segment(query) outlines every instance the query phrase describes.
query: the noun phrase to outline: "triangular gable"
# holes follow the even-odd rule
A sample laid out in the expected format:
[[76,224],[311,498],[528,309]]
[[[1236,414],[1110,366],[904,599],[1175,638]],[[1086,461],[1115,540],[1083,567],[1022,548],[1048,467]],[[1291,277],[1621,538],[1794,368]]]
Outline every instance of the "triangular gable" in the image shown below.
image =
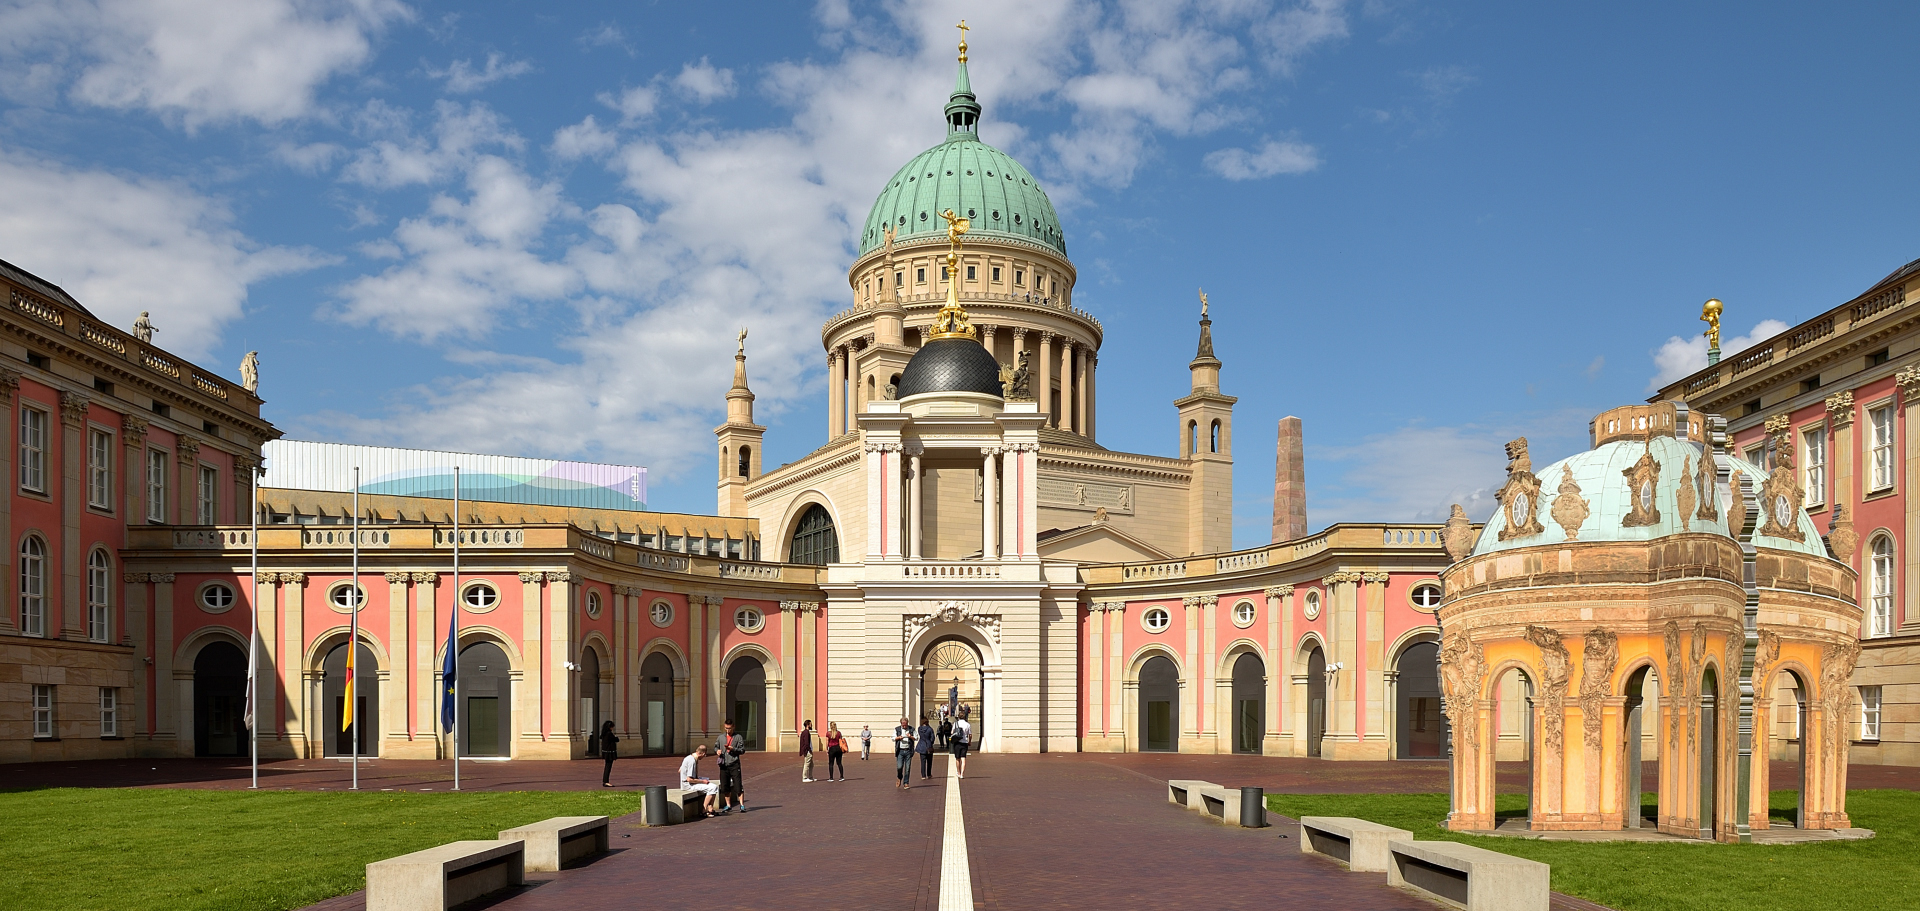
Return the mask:
[[1110,563],[1169,560],[1171,555],[1106,523],[1097,523],[1070,529],[1042,533],[1036,546],[1042,559],[1087,563]]

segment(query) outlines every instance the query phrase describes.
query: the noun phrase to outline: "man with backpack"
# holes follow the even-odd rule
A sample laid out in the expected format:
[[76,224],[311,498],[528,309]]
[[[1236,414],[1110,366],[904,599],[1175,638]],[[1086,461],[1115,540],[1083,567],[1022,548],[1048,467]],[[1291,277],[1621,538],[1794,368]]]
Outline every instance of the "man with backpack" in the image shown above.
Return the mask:
[[949,742],[954,760],[957,777],[964,779],[965,762],[970,745],[972,728],[964,712],[954,723]]

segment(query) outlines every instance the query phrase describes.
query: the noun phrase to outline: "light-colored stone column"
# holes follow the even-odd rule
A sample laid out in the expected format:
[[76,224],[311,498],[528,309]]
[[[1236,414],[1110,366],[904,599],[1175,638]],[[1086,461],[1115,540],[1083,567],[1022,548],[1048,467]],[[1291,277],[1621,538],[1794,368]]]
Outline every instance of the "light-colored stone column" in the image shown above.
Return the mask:
[[544,572],[521,572],[518,576],[522,584],[521,601],[522,614],[521,651],[525,665],[521,670],[524,677],[514,682],[514,722],[519,731],[520,748],[515,751],[516,757],[547,758],[539,749],[548,726],[546,703],[548,654],[542,648],[546,634],[542,606]]
[[[816,718],[818,686],[820,663],[818,659],[818,602],[798,602],[800,623],[799,650],[799,664],[801,668],[798,691],[797,709],[793,722],[796,732],[804,720],[815,720],[817,730],[824,730],[826,719]],[[794,747],[798,748],[797,732]]]
[[1053,342],[1056,333],[1043,330],[1039,333],[1038,354],[1038,383],[1032,388],[1041,414],[1047,418],[1042,426],[1052,426],[1053,418],[1051,410],[1052,388]]
[[1062,337],[1060,347],[1060,397],[1055,422],[1060,430],[1073,431],[1073,352],[1075,343],[1070,338]]
[[922,482],[922,449],[916,444],[908,449],[909,466],[908,471],[909,487],[906,510],[909,534],[909,554],[912,560],[923,559],[924,505]]
[[409,590],[410,572],[386,572],[384,577],[389,587],[386,600],[388,627],[385,642],[390,667],[382,668],[384,675],[380,692],[380,712],[383,729],[379,736],[395,743],[379,747],[381,755],[397,757],[405,754],[404,742],[410,740],[415,728],[411,709],[414,660],[410,647],[411,640]]
[[828,394],[828,430],[827,439],[831,441],[841,435],[845,426],[843,414],[844,402],[844,386],[842,382],[842,351],[837,347],[828,352],[828,376],[827,380]]
[[[1904,496],[1913,497],[1920,488],[1920,366],[1909,366],[1896,374],[1903,421],[1901,432],[1904,439]],[[1905,547],[1904,586],[1900,590],[1903,594],[1897,609],[1901,614],[1896,620],[1902,627],[1910,630],[1920,626],[1920,583],[1920,548],[1913,545],[1920,540],[1920,509],[1904,509],[1904,534],[1900,540],[1908,543]],[[1765,810],[1764,804],[1754,804],[1761,810]]]
[[1293,586],[1278,586],[1265,589],[1268,623],[1268,659],[1265,666],[1266,714],[1263,752],[1267,755],[1292,755],[1290,748],[1290,714],[1287,710],[1288,684],[1293,675],[1292,654],[1292,606]]
[[1017,474],[1009,488],[1016,492],[1018,527],[1013,533],[1018,535],[1020,557],[1037,560],[1037,466],[1038,444],[1021,444],[1017,453]]
[[[584,743],[578,736],[578,701],[575,695],[577,673],[566,669],[575,656],[577,647],[576,613],[573,604],[575,593],[574,576],[568,571],[546,572],[547,592],[545,643],[548,653],[548,732],[550,744],[557,742],[562,748],[553,752],[554,758],[573,758],[576,751],[583,751]],[[597,680],[583,685],[597,686]]]
[[279,671],[284,701],[282,707],[286,717],[285,736],[290,742],[296,756],[304,758],[313,755],[308,731],[305,692],[306,651],[304,595],[306,573],[284,572],[278,574],[282,604],[282,658]]
[[[613,628],[612,654],[610,658],[612,665],[611,713],[607,718],[614,720],[619,736],[625,739],[629,730],[627,724],[627,708],[629,683],[634,672],[628,660],[628,641],[629,629],[627,613],[627,599],[624,586],[612,585],[609,597]],[[597,736],[598,731],[589,731],[589,737]]]
[[410,700],[415,719],[413,726],[414,739],[433,746],[415,754],[441,759],[452,754],[442,752],[443,745],[452,742],[440,724],[440,707],[439,673],[443,666],[434,657],[444,646],[446,628],[436,621],[438,574],[434,572],[414,572],[409,575],[413,586],[413,628],[411,645],[414,667],[410,676],[414,697]]
[[[86,601],[84,595],[85,558],[84,549],[86,542],[81,533],[80,518],[86,495],[84,468],[86,427],[90,401],[89,397],[63,391],[60,396],[62,430],[61,483],[55,495],[61,507],[63,533],[59,548],[61,591],[59,638],[78,641],[87,639]],[[54,623],[48,623],[49,636],[53,636]]]
[[[173,662],[174,642],[174,589],[175,573],[154,573],[147,576],[153,584],[152,602],[154,621],[153,652],[157,726],[153,740],[162,742],[176,740],[180,731],[179,722],[180,716]],[[186,736],[190,743],[193,733],[190,723],[186,728]],[[189,742],[188,755],[193,753]]]
[[[1332,685],[1328,687],[1328,729],[1322,745],[1333,744],[1333,749],[1343,754],[1351,754],[1358,721],[1358,700],[1361,695],[1358,676],[1359,637],[1362,633],[1356,594],[1359,573],[1340,571],[1323,578],[1322,582],[1326,589],[1327,602],[1323,609],[1330,614],[1328,627],[1331,634],[1331,658],[1342,666],[1333,676]],[[1348,758],[1338,754],[1333,758]]]
[[724,699],[724,687],[727,670],[721,663],[725,657],[719,643],[721,627],[726,620],[724,613],[724,597],[719,595],[706,595],[703,600],[705,617],[703,649],[711,666],[707,686],[702,698],[706,706],[708,736],[712,737],[720,728],[725,716],[722,706]]
[[[1010,329],[1011,336],[1008,363],[1017,368],[1019,364],[1020,355],[1025,349],[1028,330],[1023,327],[1015,326]],[[1030,356],[1030,370],[1032,361]]]
[[688,594],[686,610],[689,622],[689,674],[684,694],[676,684],[676,706],[685,705],[689,717],[680,719],[675,731],[686,732],[691,737],[686,747],[690,750],[692,744],[705,741],[718,726],[709,727],[707,723],[706,700],[707,679],[713,675],[708,668],[709,663],[718,659],[711,658],[706,649],[704,605],[700,596]]
[[1086,378],[1086,387],[1087,391],[1085,419],[1086,427],[1085,433],[1090,441],[1097,440],[1097,352],[1089,350],[1086,356],[1087,367]]
[[[1825,403],[1828,415],[1827,423],[1830,436],[1829,463],[1832,476],[1832,499],[1836,504],[1844,503],[1849,513],[1857,515],[1856,509],[1859,503],[1855,469],[1856,461],[1854,423],[1855,409],[1853,392],[1843,391],[1828,397]],[[1857,558],[1849,561],[1858,571],[1860,563]],[[1757,478],[1753,480],[1757,484],[1762,480]]]
[[1180,745],[1183,751],[1196,747],[1192,740],[1198,737],[1204,726],[1199,718],[1203,707],[1199,694],[1204,677],[1200,671],[1200,598],[1188,597],[1182,600],[1182,623],[1185,633],[1181,679],[1181,725],[1177,735],[1187,742]]
[[999,560],[1001,555],[996,517],[996,494],[999,488],[998,465],[1000,449],[992,447],[984,447],[981,451],[983,458],[982,511],[983,531],[983,560]]
[[1087,667],[1087,716],[1085,729],[1088,735],[1083,741],[1080,749],[1087,750],[1105,739],[1107,724],[1104,682],[1105,678],[1105,629],[1106,605],[1103,601],[1087,604],[1084,615]]
[[[128,730],[132,732],[130,736],[151,735],[154,729],[152,712],[148,708],[149,695],[152,691],[151,677],[153,666],[153,636],[150,624],[147,573],[123,573],[122,601],[126,609],[126,632],[134,647],[135,671],[133,677],[132,711],[128,715]],[[1,473],[0,477],[10,477]]]
[[983,324],[979,326],[981,343],[990,356],[994,357],[997,364],[1001,361],[997,350],[996,339],[999,327],[991,324]]
[[887,457],[887,444],[868,442],[864,444],[865,475],[867,483],[867,558],[870,563],[884,558],[889,520],[887,510],[887,485],[885,477],[890,461]]
[[175,459],[177,481],[174,487],[175,512],[177,525],[197,525],[198,491],[197,477],[199,441],[182,434],[177,437]]
[[1090,378],[1092,354],[1089,346],[1083,344],[1079,348],[1079,354],[1075,387],[1076,392],[1075,431],[1084,436],[1091,437],[1091,413],[1089,409],[1090,391]]
[[[121,439],[124,470],[119,476],[123,487],[123,521],[130,525],[144,525],[148,520],[146,505],[147,479],[147,467],[146,450],[148,439],[149,422],[136,415],[121,415]],[[4,444],[6,431],[0,431],[0,454],[9,453],[10,447]],[[0,455],[0,472],[6,471],[5,455]]]
[[884,454],[883,492],[886,498],[885,513],[888,518],[885,555],[892,559],[902,559],[905,551],[904,532],[906,523],[902,521],[904,478],[902,464],[904,446],[900,444],[888,444],[888,452]]
[[[0,477],[7,485],[15,485],[19,482],[11,467],[13,451],[13,427],[16,419],[13,403],[20,375],[11,370],[0,367],[0,405],[6,416],[0,418]],[[16,546],[12,534],[11,515],[12,491],[8,488],[0,498],[0,541],[10,548]],[[19,609],[14,603],[0,604],[0,635],[11,634],[17,629],[15,617]],[[15,558],[10,555],[9,562]],[[129,522],[136,521],[130,517]]]
[[[1231,700],[1231,677],[1218,674],[1217,627],[1218,595],[1204,595],[1199,598],[1201,618],[1202,646],[1201,657],[1194,676],[1200,684],[1196,691],[1196,700],[1212,698],[1211,704],[1200,708],[1199,717],[1201,735],[1209,741],[1216,752],[1231,752],[1231,723],[1222,726],[1224,703]],[[1219,686],[1224,681],[1229,688],[1225,694],[1220,693]]]
[[255,728],[259,742],[259,750],[262,757],[281,755],[275,747],[283,725],[281,712],[277,710],[278,702],[275,669],[280,666],[280,621],[279,600],[276,593],[277,573],[260,573],[257,579],[250,579],[249,603],[253,605],[258,642],[260,669],[255,681]]
[[[780,675],[783,680],[798,680],[799,629],[801,622],[800,610],[802,601],[781,601],[781,630]],[[797,748],[797,728],[790,726],[776,730],[769,730],[769,738],[778,737],[777,742],[771,741],[771,748],[782,752]],[[797,711],[785,713],[790,719],[797,715]],[[799,692],[797,686],[793,693]]]
[[1122,753],[1135,749],[1124,741],[1129,725],[1128,704],[1123,693],[1123,682],[1126,675],[1124,644],[1124,631],[1127,620],[1127,605],[1125,601],[1108,602],[1107,616],[1108,654],[1108,684],[1109,710],[1108,731],[1109,737],[1119,737],[1124,740],[1115,748]]
[[1389,759],[1389,751],[1396,722],[1395,712],[1388,698],[1387,675],[1391,670],[1387,665],[1384,616],[1388,574],[1384,572],[1362,573],[1365,590],[1364,606],[1365,624],[1363,645],[1365,666],[1363,715],[1358,720],[1358,730],[1363,731],[1363,739],[1372,745],[1367,755],[1372,758]]

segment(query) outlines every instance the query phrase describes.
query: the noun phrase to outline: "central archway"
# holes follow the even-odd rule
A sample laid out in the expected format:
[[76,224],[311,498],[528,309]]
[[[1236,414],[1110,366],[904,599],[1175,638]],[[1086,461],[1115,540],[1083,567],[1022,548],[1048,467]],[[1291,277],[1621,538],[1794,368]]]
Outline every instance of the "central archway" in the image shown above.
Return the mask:
[[379,735],[379,666],[374,653],[365,641],[359,643],[354,671],[355,709],[353,725],[343,728],[342,720],[345,716],[345,680],[348,644],[344,641],[330,649],[323,665],[323,721],[325,725],[323,741],[328,756],[349,756],[355,753],[354,730],[358,732],[358,756],[371,757],[378,755]]
[[1232,712],[1232,748],[1235,753],[1250,754],[1262,753],[1265,734],[1265,666],[1259,655],[1252,651],[1245,651],[1234,661],[1231,674]]
[[1179,672],[1173,661],[1164,655],[1153,655],[1142,665],[1138,676],[1139,724],[1140,738],[1138,749],[1144,752],[1177,752],[1179,724]]
[[462,755],[478,757],[505,757],[511,754],[512,706],[510,665],[505,652],[496,643],[483,641],[471,644],[462,649],[459,656],[456,683],[461,701],[459,743]]
[[766,750],[766,674],[764,666],[757,656],[747,655],[735,659],[728,666],[726,688],[726,716],[734,722],[736,732],[744,737],[749,750]]
[[928,646],[922,661],[921,700],[919,713],[937,727],[942,709],[958,712],[967,719],[975,732],[975,744],[982,740],[979,734],[985,722],[984,673],[980,656],[970,641],[960,636],[949,636],[936,640]]
[[1403,649],[1395,663],[1396,723],[1396,758],[1441,758],[1451,740],[1448,726],[1440,707],[1440,690],[1438,674],[1438,642],[1418,641]]
[[240,648],[227,641],[214,641],[201,649],[193,664],[195,756],[208,757],[235,757],[248,755],[249,739],[244,720],[247,660]]
[[641,748],[643,755],[667,755],[675,751],[674,717],[676,712],[674,664],[664,652],[653,652],[642,662],[640,680],[641,724]]

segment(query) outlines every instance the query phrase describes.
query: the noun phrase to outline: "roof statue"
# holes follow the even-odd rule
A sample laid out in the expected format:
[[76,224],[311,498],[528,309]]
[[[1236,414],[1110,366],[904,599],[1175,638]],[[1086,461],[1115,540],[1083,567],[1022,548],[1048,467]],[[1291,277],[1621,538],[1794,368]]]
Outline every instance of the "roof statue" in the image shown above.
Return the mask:
[[1008,401],[1033,401],[1029,363],[1029,351],[1022,350],[1017,353],[1016,363],[1001,365],[999,376],[1003,389],[1003,397]]
[[949,251],[946,257],[947,289],[947,302],[936,315],[930,328],[929,339],[958,338],[977,339],[977,334],[958,298],[959,270],[959,255],[961,248],[961,237],[969,230],[970,220],[957,215],[949,208],[939,214],[948,224]]
[[245,356],[240,365],[240,370],[243,386],[249,393],[257,393],[259,384],[259,360],[257,351],[250,351]]
[[140,341],[144,343],[151,343],[155,328],[149,317],[149,311],[142,311],[139,316],[134,322],[132,328],[132,334]]
[[748,328],[743,326],[738,332],[737,337],[737,354],[744,355],[744,342],[748,334]]
[[1209,319],[1209,301],[1207,296],[1204,291],[1204,288],[1200,288],[1198,292],[1200,301],[1202,305],[1202,320]]
[[1720,345],[1720,318],[1724,308],[1723,303],[1717,299],[1709,299],[1704,303],[1700,319],[1710,325],[1706,333],[1710,349],[1718,349]]

